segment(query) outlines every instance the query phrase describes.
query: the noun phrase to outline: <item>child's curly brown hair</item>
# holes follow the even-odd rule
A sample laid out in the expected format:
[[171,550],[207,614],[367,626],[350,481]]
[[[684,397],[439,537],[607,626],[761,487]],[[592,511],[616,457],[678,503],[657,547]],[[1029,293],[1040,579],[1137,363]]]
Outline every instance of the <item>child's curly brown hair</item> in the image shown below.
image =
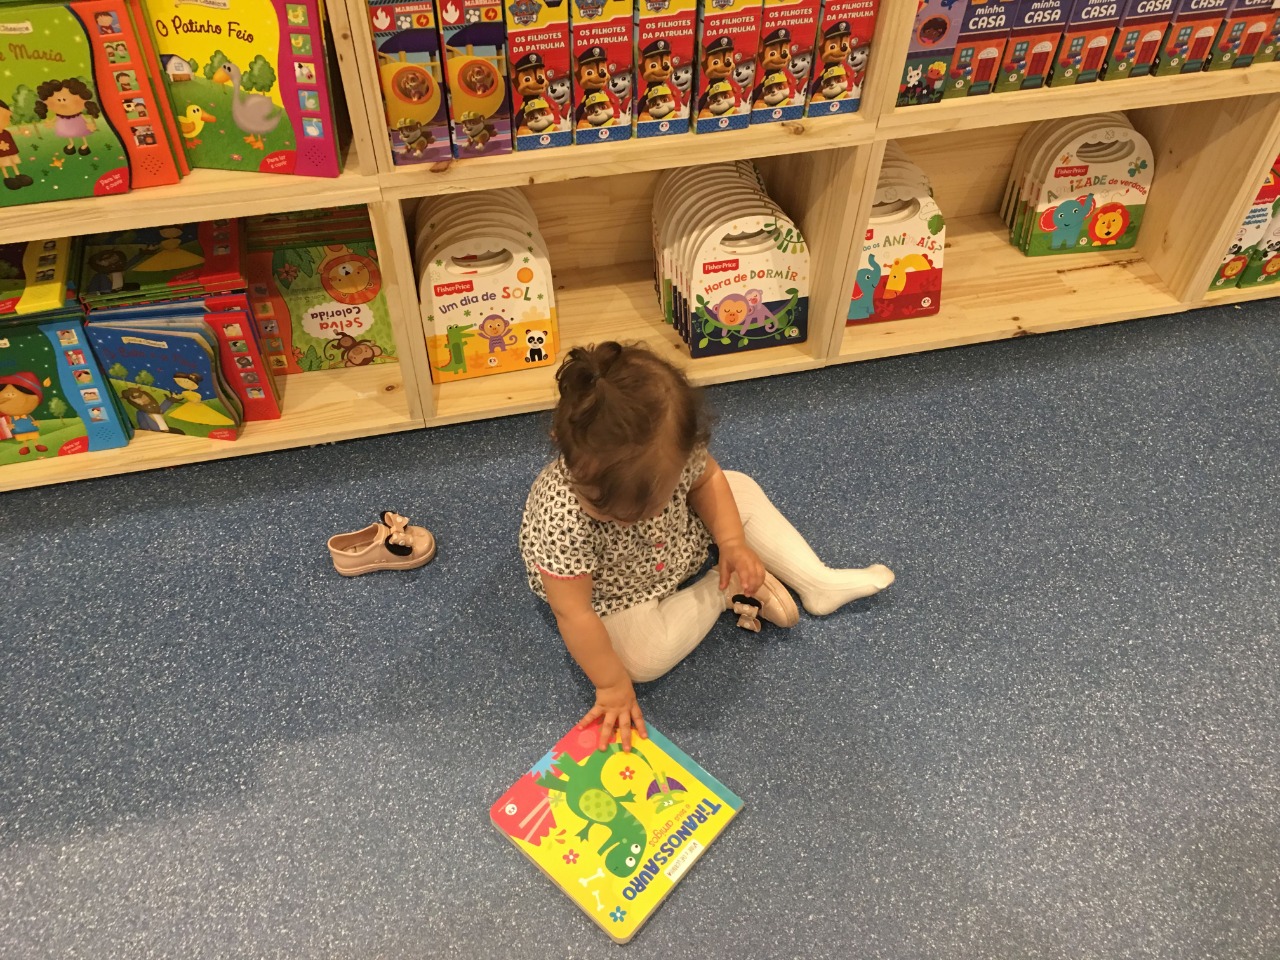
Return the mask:
[[35,113],[42,120],[46,118],[48,113],[48,105],[45,101],[60,90],[65,90],[84,101],[84,107],[83,112],[94,118],[100,116],[101,111],[99,106],[94,100],[92,91],[83,81],[73,78],[59,81],[55,80],[47,81],[39,85],[36,91],[37,101],[34,106]]
[[577,489],[593,507],[615,519],[628,522],[641,519],[653,499],[662,470],[681,465],[697,447],[709,441],[711,423],[699,392],[691,386],[681,371],[641,345],[607,342],[572,349],[556,373],[560,396],[553,418],[553,437]]

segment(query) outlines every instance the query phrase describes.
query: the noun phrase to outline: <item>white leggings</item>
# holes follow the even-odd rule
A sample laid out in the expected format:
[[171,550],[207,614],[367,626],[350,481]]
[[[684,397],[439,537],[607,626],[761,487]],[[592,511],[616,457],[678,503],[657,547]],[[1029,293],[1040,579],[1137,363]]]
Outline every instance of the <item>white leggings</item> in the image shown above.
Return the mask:
[[[689,586],[662,600],[651,600],[602,618],[615,650],[634,681],[655,680],[672,669],[703,640],[726,609],[725,594],[719,589],[719,572],[714,569]],[[823,577],[829,570],[751,477],[738,472],[724,471],[740,514],[748,546],[755,551],[768,571],[783,582],[800,590],[803,599],[805,586]]]

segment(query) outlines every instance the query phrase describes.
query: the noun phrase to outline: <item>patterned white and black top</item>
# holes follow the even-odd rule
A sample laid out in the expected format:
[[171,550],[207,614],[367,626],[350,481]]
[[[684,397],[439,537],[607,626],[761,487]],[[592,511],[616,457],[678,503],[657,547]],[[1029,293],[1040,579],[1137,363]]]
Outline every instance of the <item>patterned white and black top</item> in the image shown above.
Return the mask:
[[657,517],[629,525],[595,520],[585,513],[570,485],[570,477],[561,457],[544,468],[533,484],[525,506],[519,539],[530,587],[541,599],[547,599],[541,575],[571,580],[589,574],[593,577],[592,606],[600,616],[621,611],[646,601],[668,597],[705,563],[712,540],[707,528],[688,503],[688,493],[705,469],[708,455],[705,447],[699,446],[687,461],[672,499]]

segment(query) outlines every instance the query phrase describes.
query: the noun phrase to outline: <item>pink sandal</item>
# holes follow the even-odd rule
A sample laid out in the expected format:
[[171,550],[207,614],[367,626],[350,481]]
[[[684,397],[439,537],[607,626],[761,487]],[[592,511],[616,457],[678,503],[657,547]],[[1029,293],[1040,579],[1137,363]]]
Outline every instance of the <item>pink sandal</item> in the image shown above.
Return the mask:
[[352,577],[380,570],[404,570],[418,568],[431,561],[437,552],[434,536],[423,527],[410,525],[407,518],[386,510],[380,521],[358,531],[335,535],[327,541],[336,571],[344,576]]

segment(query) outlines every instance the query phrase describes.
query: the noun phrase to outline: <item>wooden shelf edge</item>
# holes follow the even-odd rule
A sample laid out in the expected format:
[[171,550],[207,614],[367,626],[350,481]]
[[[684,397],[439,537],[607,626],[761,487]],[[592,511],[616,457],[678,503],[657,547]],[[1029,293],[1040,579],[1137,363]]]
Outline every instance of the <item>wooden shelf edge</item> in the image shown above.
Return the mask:
[[359,369],[314,372],[284,378],[284,417],[275,421],[256,421],[246,424],[239,439],[232,442],[173,437],[139,431],[126,447],[0,466],[0,492],[93,478],[308,446],[420,428],[425,421],[409,416],[407,399],[398,364],[383,364]]
[[317,207],[376,202],[382,198],[377,177],[359,174],[353,148],[349,147],[344,158],[344,172],[334,179],[207,169],[196,169],[179,184],[147,188],[120,195],[57,201],[6,208],[0,212],[0,239],[2,243],[51,238],[165,224],[290,211]]
[[1199,308],[1244,303],[1267,299],[1280,296],[1280,284],[1274,283],[1241,288],[1231,288],[1207,292],[1203,299],[1194,302],[1189,305],[1193,308]]
[[664,138],[633,139],[615,144],[584,145],[456,161],[439,170],[429,166],[401,167],[380,177],[384,197],[397,200],[423,196],[573,180],[767,156],[842,148],[871,143],[875,137],[875,120],[861,113],[838,117],[816,118],[750,127],[746,130],[704,135],[690,134]]
[[1246,69],[1179,76],[1131,78],[1113,82],[1098,82],[1068,87],[1051,87],[942,101],[937,104],[892,109],[878,118],[877,139],[893,139],[1013,124],[1106,111],[1135,109],[1280,92],[1280,68],[1264,64]]

